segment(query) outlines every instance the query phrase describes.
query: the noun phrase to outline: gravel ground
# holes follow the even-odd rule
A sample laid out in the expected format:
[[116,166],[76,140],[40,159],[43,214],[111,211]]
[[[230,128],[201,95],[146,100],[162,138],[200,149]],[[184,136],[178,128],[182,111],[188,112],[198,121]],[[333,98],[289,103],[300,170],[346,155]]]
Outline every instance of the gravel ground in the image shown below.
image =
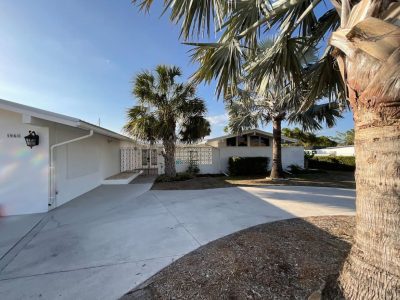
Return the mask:
[[292,219],[259,225],[233,234],[217,240],[203,246],[179,259],[127,294],[121,299],[274,299],[306,299],[315,292],[324,288],[325,284],[331,285],[337,277],[342,263],[350,249],[354,228],[354,217],[342,216],[327,216]]

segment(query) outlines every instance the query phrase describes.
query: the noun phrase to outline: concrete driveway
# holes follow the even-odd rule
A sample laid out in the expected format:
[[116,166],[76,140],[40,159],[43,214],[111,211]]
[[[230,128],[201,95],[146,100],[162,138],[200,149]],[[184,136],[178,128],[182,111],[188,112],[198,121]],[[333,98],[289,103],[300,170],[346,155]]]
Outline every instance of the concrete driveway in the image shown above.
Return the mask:
[[29,233],[0,262],[0,299],[116,299],[176,259],[210,241],[242,229],[262,223],[299,216],[350,214],[354,214],[354,191],[345,189],[300,187],[251,187],[188,191],[148,191],[150,185],[146,183],[129,185],[102,186],[45,215],[38,230]]

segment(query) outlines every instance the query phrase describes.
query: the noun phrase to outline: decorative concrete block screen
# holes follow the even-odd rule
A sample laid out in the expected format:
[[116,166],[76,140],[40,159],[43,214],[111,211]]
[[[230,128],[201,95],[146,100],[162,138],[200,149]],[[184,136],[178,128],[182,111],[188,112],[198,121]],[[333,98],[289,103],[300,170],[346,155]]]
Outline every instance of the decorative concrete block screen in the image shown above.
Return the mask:
[[189,164],[191,160],[195,162],[199,165],[211,165],[212,163],[212,148],[210,147],[178,147],[177,146],[175,155],[176,163],[177,164]]
[[131,148],[121,148],[120,151],[121,168],[121,172],[132,171],[136,169],[140,168],[140,160],[141,158],[139,149]]

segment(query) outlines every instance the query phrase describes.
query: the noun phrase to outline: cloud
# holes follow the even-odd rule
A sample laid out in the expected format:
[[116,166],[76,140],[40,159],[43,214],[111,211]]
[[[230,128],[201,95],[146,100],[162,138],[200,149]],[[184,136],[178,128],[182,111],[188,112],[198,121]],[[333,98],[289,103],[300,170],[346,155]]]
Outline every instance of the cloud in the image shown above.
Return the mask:
[[221,114],[212,116],[208,116],[207,119],[210,122],[211,126],[226,126],[228,122],[228,116],[225,112],[224,114]]

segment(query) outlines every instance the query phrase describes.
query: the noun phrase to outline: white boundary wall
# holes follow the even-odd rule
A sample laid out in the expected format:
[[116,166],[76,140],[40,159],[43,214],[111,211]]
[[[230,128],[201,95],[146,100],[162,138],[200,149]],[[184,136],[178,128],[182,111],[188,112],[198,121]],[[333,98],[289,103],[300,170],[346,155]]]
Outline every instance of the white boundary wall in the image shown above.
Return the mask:
[[324,156],[328,155],[337,156],[355,156],[355,151],[354,146],[346,146],[342,147],[335,147],[319,149],[309,150],[307,151],[310,151],[314,152],[315,150],[315,155],[319,155]]
[[[229,157],[235,156],[246,157],[270,157],[270,163],[269,167],[271,167],[272,153],[272,147],[224,147],[216,148],[212,147],[212,164],[199,164],[200,173],[205,174],[213,174],[228,173],[228,163]],[[283,168],[286,168],[290,165],[295,164],[304,167],[304,147],[282,147],[282,160]],[[178,163],[176,166],[177,172],[185,172],[189,165],[187,164]]]

